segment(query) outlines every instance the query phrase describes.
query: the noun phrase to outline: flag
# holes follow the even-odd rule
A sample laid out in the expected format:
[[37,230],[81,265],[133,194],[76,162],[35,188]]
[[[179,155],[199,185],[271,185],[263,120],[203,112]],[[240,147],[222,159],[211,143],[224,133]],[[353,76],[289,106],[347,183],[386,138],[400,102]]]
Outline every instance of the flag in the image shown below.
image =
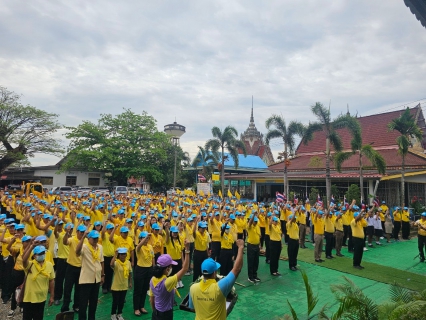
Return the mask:
[[206,179],[202,174],[198,174],[198,180],[201,181],[206,181]]
[[346,209],[348,209],[349,205],[347,201],[345,194],[344,197],[344,205]]
[[277,191],[276,194],[276,202],[282,202],[286,201],[284,199],[284,195],[280,193]]
[[228,189],[227,196],[230,198],[232,198],[232,194],[230,190],[231,189]]
[[378,198],[377,195],[373,201],[374,206],[379,207],[380,205],[380,203]]
[[293,203],[297,205],[298,203],[298,198],[296,194],[294,194],[294,199]]
[[236,189],[235,193],[235,197],[239,200],[240,200],[240,195]]
[[334,203],[335,203],[335,200],[333,195],[331,195],[331,202]]
[[323,206],[323,203],[319,194],[318,195],[317,200],[317,204],[321,206]]
[[220,175],[218,174],[212,174],[212,178],[211,176],[212,181],[219,181],[220,179]]
[[222,200],[223,196],[221,190],[219,190],[218,195]]

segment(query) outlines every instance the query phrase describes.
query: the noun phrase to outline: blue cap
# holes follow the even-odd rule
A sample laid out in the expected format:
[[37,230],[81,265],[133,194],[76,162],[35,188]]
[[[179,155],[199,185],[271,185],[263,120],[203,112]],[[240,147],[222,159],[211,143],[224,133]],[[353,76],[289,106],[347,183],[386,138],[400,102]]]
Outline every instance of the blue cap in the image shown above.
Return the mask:
[[83,225],[79,225],[77,228],[77,231],[81,232],[85,232],[87,228],[85,228],[87,227]]
[[230,229],[231,228],[229,224],[224,225],[226,224],[222,224],[221,229],[222,227],[222,229],[226,227],[226,229]]
[[69,224],[68,222],[65,226],[65,230],[66,229],[70,226],[72,230],[74,228],[74,224],[73,224],[69,222]]
[[127,220],[126,218],[126,223],[133,223],[133,220],[129,218]]
[[258,217],[255,216],[253,220],[253,222],[258,222],[259,221]]
[[270,212],[268,212],[266,216],[268,217],[272,216],[272,213]]
[[86,221],[92,220],[91,219],[91,217],[89,216],[84,216],[83,220]]
[[178,214],[174,211],[173,210],[172,216],[174,217],[178,217]]
[[404,207],[404,210],[408,210],[408,207]]
[[44,235],[43,235],[36,237],[35,240],[40,242],[45,241],[47,241],[47,237]]
[[129,232],[129,228],[125,226],[124,226],[120,228],[120,233],[125,233]]
[[423,217],[426,217],[426,212],[424,212],[420,215]]
[[355,212],[354,214],[354,218],[356,218],[359,214],[359,212]]
[[193,220],[192,216],[191,218],[190,216],[189,219],[188,217],[186,221],[188,222],[192,222]]
[[280,220],[278,218],[274,216],[273,218],[272,218],[274,222],[278,222]]
[[139,221],[137,225],[139,227],[143,227],[145,225],[143,221]]
[[236,218],[234,214],[230,214],[229,218],[235,220]]
[[382,204],[385,204],[387,202],[383,201],[382,200]]
[[79,213],[76,215],[77,219],[81,219],[79,218],[83,217],[83,214],[81,213]]
[[204,260],[201,266],[201,268],[202,274],[209,275],[213,273],[218,270],[221,266],[219,263],[215,262],[212,258],[207,258],[209,259]]
[[33,254],[37,255],[45,252],[46,250],[44,246],[36,246],[33,250]]
[[94,224],[95,227],[103,225],[102,224],[100,221],[96,221]]
[[178,227],[176,226],[172,226],[170,229],[171,232],[175,232],[175,233],[179,232]]
[[318,210],[318,214],[321,215],[325,214],[324,213],[322,210]]
[[120,247],[122,248],[118,248],[117,251],[118,254],[127,254],[128,249],[124,247]]
[[160,230],[160,226],[156,223],[155,223],[150,227],[155,230]]
[[139,238],[144,238],[148,236],[148,232],[147,231],[143,231],[139,234]]
[[89,232],[87,236],[88,238],[92,238],[95,239],[99,238],[99,232],[95,230],[93,230]]
[[48,214],[44,214],[43,217],[45,219],[51,219],[52,217],[52,215]]
[[109,230],[114,228],[114,225],[110,223],[108,225],[107,223],[106,229]]
[[198,227],[201,228],[207,228],[207,223],[203,221],[201,221],[198,223]]
[[356,205],[354,205],[353,208],[355,210],[359,210],[359,207]]
[[22,237],[21,241],[24,242],[32,239],[32,237],[28,235],[26,235]]
[[0,214],[0,220],[6,219],[7,215],[6,217],[6,214]]
[[24,224],[18,224],[16,225],[15,226],[15,230],[22,230],[26,227],[25,226]]

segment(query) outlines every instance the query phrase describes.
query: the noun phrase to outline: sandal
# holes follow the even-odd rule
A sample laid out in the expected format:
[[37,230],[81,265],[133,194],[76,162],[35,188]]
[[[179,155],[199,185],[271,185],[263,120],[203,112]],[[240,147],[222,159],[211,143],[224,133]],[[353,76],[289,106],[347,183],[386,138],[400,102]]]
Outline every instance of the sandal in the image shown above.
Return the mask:
[[134,311],[134,315],[137,316],[141,316],[142,314],[139,310],[135,310],[137,311]]
[[148,314],[148,311],[145,309],[143,308],[139,311],[143,314]]

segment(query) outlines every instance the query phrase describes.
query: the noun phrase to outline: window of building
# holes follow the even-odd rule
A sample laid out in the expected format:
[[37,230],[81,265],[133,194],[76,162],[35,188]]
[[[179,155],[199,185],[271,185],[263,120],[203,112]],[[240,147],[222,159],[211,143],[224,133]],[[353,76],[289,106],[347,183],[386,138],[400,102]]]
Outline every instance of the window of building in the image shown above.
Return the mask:
[[74,186],[76,185],[76,181],[77,177],[75,176],[66,176],[66,186]]
[[89,178],[100,178],[100,173],[88,173]]
[[43,185],[53,185],[53,177],[40,177],[40,183]]
[[88,181],[88,185],[91,186],[99,186],[100,184],[100,178],[91,178],[89,177]]

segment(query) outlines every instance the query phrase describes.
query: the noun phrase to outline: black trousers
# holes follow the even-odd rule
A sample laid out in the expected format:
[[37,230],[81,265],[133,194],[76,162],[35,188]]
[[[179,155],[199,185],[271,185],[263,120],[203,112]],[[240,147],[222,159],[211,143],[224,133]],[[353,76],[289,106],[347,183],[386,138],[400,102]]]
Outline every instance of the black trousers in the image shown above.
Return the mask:
[[212,241],[211,244],[211,253],[210,258],[211,258],[216,261],[218,258],[220,254],[221,246],[221,242],[219,241]]
[[314,224],[312,223],[311,222],[310,230],[310,234],[311,242],[314,243],[314,232],[315,232],[314,228]]
[[290,269],[297,266],[297,259],[299,248],[299,241],[294,239],[289,238],[289,240],[287,250],[288,255],[289,267]]
[[343,236],[342,245],[345,246],[346,244],[346,240],[348,239],[349,235],[349,230],[351,229],[350,225],[343,225]]
[[12,270],[12,275],[11,275],[13,287],[13,290],[11,298],[11,310],[16,310],[17,306],[16,298],[15,293],[16,288],[22,284],[23,284],[24,278],[25,278],[25,274],[23,270],[17,271],[19,270]]
[[257,277],[257,272],[259,264],[259,254],[260,252],[259,245],[252,245],[254,244],[247,243],[247,263],[248,275],[249,279],[252,279]]
[[152,314],[152,320],[173,320],[173,310],[174,309],[163,312],[159,312],[161,311],[154,310]]
[[282,220],[280,220],[281,225],[282,233],[284,236],[285,243],[287,244],[288,242],[289,237],[287,233],[286,226],[286,221]]
[[354,251],[354,246],[352,234],[352,230],[353,229],[349,228],[348,233],[348,251]]
[[264,243],[265,239],[265,227],[260,227],[260,233],[261,231],[260,240],[260,246],[263,248]]
[[395,240],[399,239],[399,233],[401,229],[401,221],[395,221],[394,223],[393,236]]
[[54,300],[61,300],[63,295],[64,283],[67,268],[67,264],[66,259],[58,258],[56,262],[56,273],[55,277],[54,296]]
[[270,235],[265,235],[265,248],[266,246],[265,253],[265,257],[266,261],[270,260]]
[[134,275],[134,281],[133,302],[133,306],[134,310],[140,310],[144,307],[147,294],[147,290],[149,289],[149,282],[152,276],[152,267],[141,267],[136,265]]
[[22,320],[43,320],[44,314],[45,300],[44,302],[36,303],[32,303],[26,302],[22,303],[23,309],[23,315]]
[[104,256],[104,264],[105,268],[104,269],[105,273],[105,277],[104,282],[102,286],[102,289],[105,289],[109,291],[111,290],[112,281],[113,277],[113,270],[110,266],[111,261],[113,257],[108,257]]
[[359,238],[353,237],[354,250],[353,259],[353,266],[360,266],[361,264],[363,253],[364,244],[365,244],[364,238]]
[[426,246],[426,236],[420,235],[418,235],[418,246],[419,254],[420,258],[425,259],[425,256],[424,249]]
[[408,222],[402,221],[402,238],[406,240],[408,240],[410,232],[410,223]]
[[219,260],[220,266],[221,264],[220,270],[220,274],[224,276],[228,275],[230,271],[231,271],[233,267],[233,263],[232,259],[233,255],[233,250],[231,249],[224,249],[222,248],[220,252]]
[[326,241],[326,246],[325,250],[326,252],[326,256],[332,256],[333,242],[334,242],[333,239],[334,235],[332,234],[334,233],[324,232],[324,234]]
[[113,301],[112,299],[112,304],[111,315],[122,314],[123,309],[125,301],[126,293],[127,295],[127,290],[117,291],[112,290],[112,292],[111,290]]
[[194,270],[193,271],[193,282],[195,282],[202,273],[201,272],[201,265],[204,260],[208,258],[207,252],[204,250],[205,251],[194,250],[193,263]]
[[1,298],[3,301],[7,301],[11,298],[13,290],[13,285],[11,275],[12,271],[14,267],[14,260],[12,256],[8,256],[7,260],[5,262],[2,256],[0,256],[0,260],[1,259],[3,264],[1,277],[4,278],[3,281],[2,289]]
[[270,240],[269,242],[270,260],[270,272],[271,274],[277,272],[278,272],[279,264],[279,260],[282,248],[282,242],[280,241],[274,241]]
[[[80,284],[80,299],[78,317],[79,320],[95,320],[96,316],[96,311],[97,307],[100,283],[92,283],[88,284]],[[87,307],[88,309],[88,315],[87,312]]]
[[61,308],[61,312],[69,311],[69,305],[71,301],[71,294],[74,286],[73,309],[78,309],[80,300],[79,298],[80,294],[80,290],[79,279],[80,275],[81,267],[77,267],[67,264],[67,269],[65,277],[64,292],[64,296],[63,303]]

